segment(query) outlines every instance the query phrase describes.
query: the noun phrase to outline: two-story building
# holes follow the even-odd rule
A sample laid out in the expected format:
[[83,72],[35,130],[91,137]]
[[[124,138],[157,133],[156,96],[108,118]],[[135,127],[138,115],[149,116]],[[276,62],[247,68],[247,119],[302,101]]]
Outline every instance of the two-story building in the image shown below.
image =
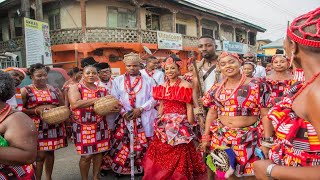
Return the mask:
[[[39,20],[49,23],[52,49],[53,65],[67,69],[79,64],[78,63],[81,59],[88,56],[93,56],[96,60],[110,63],[113,68],[120,68],[124,73],[124,66],[121,62],[123,55],[132,51],[139,53],[142,57],[146,57],[146,53],[143,47],[148,47],[154,55],[162,59],[172,54],[176,54],[182,59],[185,65],[188,57],[191,51],[197,51],[198,38],[202,35],[210,35],[216,38],[219,50],[240,51],[237,53],[256,52],[256,36],[257,32],[263,32],[266,30],[258,26],[234,17],[212,10],[207,7],[201,7],[184,0],[64,0],[6,0],[0,4],[0,52],[10,52],[18,54],[20,66],[25,65],[24,54],[23,23],[23,17]],[[182,34],[182,46],[181,50],[158,49],[157,31]]]

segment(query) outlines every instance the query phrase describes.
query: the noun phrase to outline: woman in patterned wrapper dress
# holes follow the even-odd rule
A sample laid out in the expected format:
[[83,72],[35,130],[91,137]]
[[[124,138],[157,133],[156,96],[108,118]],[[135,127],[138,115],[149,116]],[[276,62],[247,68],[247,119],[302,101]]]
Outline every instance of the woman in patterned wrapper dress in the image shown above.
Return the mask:
[[319,111],[320,103],[320,35],[320,7],[294,19],[287,30],[287,35],[284,41],[284,48],[288,55],[290,60],[296,67],[303,70],[305,77],[305,83],[297,83],[291,88],[286,96],[269,111],[268,116],[274,127],[276,139],[272,141],[265,145],[271,147],[269,154],[270,160],[262,160],[254,163],[254,167],[257,179],[261,179],[265,180],[269,179],[302,180],[314,180],[319,179],[320,175],[320,115]]
[[264,78],[262,80],[267,82],[271,88],[271,92],[270,103],[275,104],[278,100],[281,97],[285,94],[296,81],[294,80],[292,75],[289,70],[290,65],[287,58],[281,54],[277,54],[272,57],[272,58],[271,62],[273,71],[268,75]]
[[93,106],[95,102],[99,100],[99,98],[106,96],[108,94],[106,88],[95,83],[98,78],[98,73],[96,67],[90,65],[86,65],[83,70],[82,80],[77,84],[71,86],[68,93],[70,105],[71,109],[72,109],[74,122],[73,125],[73,132],[74,142],[77,151],[81,156],[79,163],[82,180],[88,180],[88,176],[91,162],[93,163],[93,179],[96,180],[100,179],[99,174],[102,161],[102,153],[108,151],[110,147],[110,132],[107,121],[105,116],[100,116],[96,114],[93,110]]
[[144,180],[150,180],[155,179],[159,180],[170,179],[191,179],[198,180],[206,178],[206,168],[202,160],[200,152],[197,152],[193,141],[195,138],[195,134],[192,130],[193,119],[192,96],[192,87],[188,82],[179,78],[179,65],[180,59],[173,57],[168,57],[164,63],[165,74],[166,74],[168,80],[163,84],[153,88],[153,97],[160,101],[159,115],[159,119],[156,120],[154,128],[155,133],[154,138],[148,149],[144,159]]
[[28,69],[28,73],[32,80],[32,84],[21,89],[21,93],[24,107],[22,111],[28,115],[34,122],[37,128],[38,132],[38,152],[36,162],[36,177],[40,180],[42,176],[43,166],[45,163],[46,178],[47,180],[51,179],[54,162],[54,151],[67,146],[67,141],[65,129],[65,124],[63,123],[55,125],[50,125],[45,122],[40,118],[40,114],[46,109],[54,108],[55,107],[64,105],[64,100],[63,95],[60,90],[51,86],[47,84],[48,74],[50,68],[43,65],[39,63],[31,65]]
[[[68,93],[70,86],[77,83],[81,80],[82,76],[82,70],[77,67],[75,67],[69,71],[68,74],[71,78],[63,84],[62,91],[64,95],[65,100],[65,104],[68,108],[69,106]],[[66,121],[66,129],[67,137],[73,139],[72,134],[72,120],[70,117],[70,119]]]
[[35,180],[34,168],[32,164],[35,161],[37,153],[37,134],[35,126],[32,120],[28,116],[23,113],[15,111],[14,112],[13,108],[5,102],[12,97],[15,93],[14,80],[6,73],[0,70],[0,139],[0,180]]
[[270,95],[270,90],[267,84],[257,79],[252,79],[241,73],[240,66],[241,62],[237,53],[231,53],[223,52],[218,59],[218,64],[223,75],[226,77],[223,82],[213,85],[211,89],[203,96],[203,104],[210,108],[207,115],[205,131],[202,137],[202,142],[201,147],[205,152],[210,145],[211,153],[207,158],[207,164],[217,177],[221,178],[236,179],[244,178],[245,179],[254,179],[253,164],[258,158],[255,151],[259,144],[259,139],[263,137],[262,131],[262,125],[265,131],[264,137],[268,137],[272,136],[272,125],[266,118],[260,119],[267,115]]

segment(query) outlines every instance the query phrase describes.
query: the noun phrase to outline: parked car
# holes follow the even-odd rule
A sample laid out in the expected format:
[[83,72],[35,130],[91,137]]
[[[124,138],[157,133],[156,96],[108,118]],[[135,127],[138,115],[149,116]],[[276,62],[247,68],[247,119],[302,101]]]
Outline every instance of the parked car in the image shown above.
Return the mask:
[[[60,89],[61,90],[65,82],[71,78],[67,75],[67,73],[64,69],[60,68],[50,68],[50,70],[48,74],[48,84],[49,84]],[[27,76],[22,82],[20,85],[20,87],[23,87],[31,84],[32,82],[29,76]],[[25,72],[27,71],[26,68],[22,68]]]

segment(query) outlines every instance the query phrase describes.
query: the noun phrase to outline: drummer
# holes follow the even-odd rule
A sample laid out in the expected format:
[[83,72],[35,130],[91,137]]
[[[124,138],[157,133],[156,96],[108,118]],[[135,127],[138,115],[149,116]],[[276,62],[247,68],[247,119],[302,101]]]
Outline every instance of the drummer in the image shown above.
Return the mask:
[[[89,172],[91,161],[93,162],[93,179],[96,180],[100,179],[99,175],[102,158],[102,153],[108,151],[110,147],[110,132],[106,118],[98,115],[94,112],[93,107],[94,103],[99,100],[99,98],[106,96],[108,94],[107,89],[94,82],[98,79],[98,74],[97,70],[89,60],[91,60],[87,58],[80,63],[84,65],[82,79],[79,83],[71,86],[68,93],[70,105],[73,112],[73,120],[74,118],[73,129],[74,142],[77,151],[81,156],[79,164],[80,168],[80,172],[83,180],[87,180]],[[119,111],[116,108],[115,111]]]
[[54,162],[54,151],[67,146],[67,140],[65,128],[65,123],[49,125],[41,119],[40,115],[44,110],[64,105],[64,99],[63,95],[59,89],[47,84],[48,77],[48,73],[51,69],[39,63],[32,65],[27,69],[27,73],[30,77],[32,81],[32,84],[21,89],[21,94],[23,102],[23,107],[22,112],[26,113],[34,122],[38,131],[38,151],[36,161],[36,179],[41,180],[43,168],[45,164],[46,179],[51,180]]

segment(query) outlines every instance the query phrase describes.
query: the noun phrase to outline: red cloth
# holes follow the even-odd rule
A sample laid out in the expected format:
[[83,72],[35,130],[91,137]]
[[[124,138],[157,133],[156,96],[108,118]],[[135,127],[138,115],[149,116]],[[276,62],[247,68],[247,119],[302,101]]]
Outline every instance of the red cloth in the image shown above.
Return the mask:
[[207,178],[206,167],[202,160],[200,152],[197,152],[194,144],[191,142],[187,144],[181,144],[174,146],[172,146],[166,143],[162,143],[155,135],[155,139],[151,143],[143,160],[144,174],[143,180],[177,180],[175,179],[184,180],[190,180],[194,179],[199,180]]
[[153,96],[155,100],[174,100],[187,103],[191,103],[192,99],[192,88],[187,88],[179,86],[168,87],[168,88],[161,85],[158,86],[154,87],[153,88]]

